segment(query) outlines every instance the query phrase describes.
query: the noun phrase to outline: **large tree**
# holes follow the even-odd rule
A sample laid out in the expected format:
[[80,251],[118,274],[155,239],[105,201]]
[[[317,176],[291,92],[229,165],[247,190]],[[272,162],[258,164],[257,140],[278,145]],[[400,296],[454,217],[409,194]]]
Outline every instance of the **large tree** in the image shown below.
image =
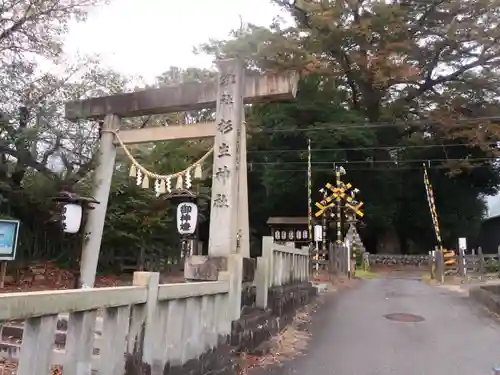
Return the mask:
[[[403,118],[409,118],[413,115],[426,118],[442,111],[454,114],[472,111],[475,116],[497,114],[494,104],[498,93],[498,66],[500,55],[498,23],[500,19],[500,0],[440,1],[399,1],[355,0],[343,1],[291,0],[273,0],[293,16],[296,25],[284,28],[278,19],[269,29],[251,25],[235,33],[236,38],[229,41],[216,41],[204,46],[204,50],[221,55],[235,55],[247,58],[257,66],[266,69],[298,69],[306,74],[310,72],[320,73],[336,77],[336,88],[345,93],[345,100],[351,108],[363,112],[369,121],[379,121],[387,116],[392,121],[395,114]],[[466,97],[474,103],[465,102]]]
[[27,169],[34,170],[54,181],[67,180],[76,181],[86,175],[91,168],[92,146],[98,132],[90,123],[70,124],[65,121],[63,115],[64,101],[77,99],[83,96],[105,94],[124,90],[125,80],[113,72],[100,69],[98,60],[86,57],[76,60],[70,60],[64,55],[63,46],[70,22],[85,20],[88,12],[92,7],[105,4],[106,0],[5,0],[0,7],[0,177],[12,187],[20,188]]
[[0,5],[0,212],[3,217],[8,216],[22,220],[21,233],[21,256],[34,257],[41,253],[60,254],[65,245],[60,240],[61,230],[46,224],[51,216],[51,204],[47,197],[53,196],[62,188],[74,184],[87,176],[92,169],[95,142],[99,136],[97,124],[90,122],[69,123],[64,118],[64,102],[92,95],[102,95],[124,90],[126,79],[112,71],[100,68],[98,59],[90,57],[70,58],[64,54],[63,47],[70,22],[85,20],[88,10],[107,2],[98,0],[6,0]]
[[[467,206],[466,215],[477,223],[484,212],[483,194],[496,194],[499,181],[497,167],[490,162],[498,153],[497,142],[499,135],[498,121],[489,121],[485,118],[499,116],[498,103],[500,50],[499,41],[500,0],[440,1],[366,1],[273,0],[293,17],[294,24],[278,19],[268,28],[249,25],[235,32],[230,40],[221,41],[213,40],[201,47],[202,51],[221,57],[237,56],[245,59],[250,67],[260,71],[294,69],[302,73],[302,77],[318,74],[321,78],[320,88],[330,87],[337,92],[338,105],[355,112],[354,122],[367,124],[372,131],[371,150],[346,151],[345,160],[355,166],[369,168],[380,167],[374,178],[362,177],[368,188],[367,210],[379,208],[366,218],[368,222],[385,249],[403,247],[423,227],[432,228],[420,213],[428,215],[420,172],[410,169],[392,173],[393,168],[419,168],[424,160],[430,160],[431,167],[447,167],[431,174],[436,187],[438,209],[444,217],[451,218],[457,209],[445,191],[453,186],[462,191],[463,207]],[[451,246],[457,233],[449,220],[442,220],[447,241]],[[333,123],[353,123],[349,118],[339,117],[327,124],[335,128]],[[336,128],[328,137],[335,137],[348,130]]]

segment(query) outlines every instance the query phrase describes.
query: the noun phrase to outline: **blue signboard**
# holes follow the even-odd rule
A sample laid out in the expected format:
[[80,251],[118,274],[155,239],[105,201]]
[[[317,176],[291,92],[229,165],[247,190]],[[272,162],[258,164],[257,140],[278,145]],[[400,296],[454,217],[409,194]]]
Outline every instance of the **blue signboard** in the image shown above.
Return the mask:
[[15,258],[18,237],[19,227],[19,220],[8,220],[0,219],[0,260],[14,260]]

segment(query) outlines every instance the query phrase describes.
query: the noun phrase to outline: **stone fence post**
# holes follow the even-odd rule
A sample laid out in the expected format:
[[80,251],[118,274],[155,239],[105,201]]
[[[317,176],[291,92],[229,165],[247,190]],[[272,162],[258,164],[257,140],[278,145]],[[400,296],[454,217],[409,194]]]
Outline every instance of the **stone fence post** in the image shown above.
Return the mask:
[[428,263],[430,274],[431,279],[435,279],[435,251],[429,251],[429,258]]
[[465,277],[466,275],[466,271],[467,267],[466,263],[465,250],[460,248],[458,250],[458,272],[460,277]]
[[479,246],[477,250],[479,259],[479,269],[480,279],[481,277],[482,279],[486,272],[486,267],[484,255],[481,247]]
[[[156,335],[164,333],[158,331],[155,322],[157,312],[159,279],[159,273],[155,272],[134,272],[133,277],[133,285],[147,287],[148,291],[147,301],[145,305],[145,311],[141,313],[138,311],[132,311],[132,317],[131,326],[137,318],[139,325],[143,320],[144,324],[142,350],[142,361],[148,364],[152,364],[153,360],[154,350],[157,340]],[[135,349],[132,347],[128,349],[130,353]],[[140,334],[138,338],[140,339]]]
[[444,261],[444,255],[442,251],[437,246],[435,252],[436,273],[436,280],[441,283],[445,282],[444,281],[445,266]]
[[268,302],[268,291],[270,284],[270,279],[272,263],[272,247],[273,241],[272,237],[265,236],[262,240],[262,256],[257,258],[257,266],[255,275],[256,295],[256,307],[264,309],[267,308]]

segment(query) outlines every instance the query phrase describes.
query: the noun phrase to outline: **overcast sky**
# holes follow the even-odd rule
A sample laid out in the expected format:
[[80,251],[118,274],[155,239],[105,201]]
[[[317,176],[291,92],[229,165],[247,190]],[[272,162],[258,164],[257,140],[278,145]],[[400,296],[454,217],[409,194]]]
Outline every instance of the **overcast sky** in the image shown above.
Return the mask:
[[266,0],[184,0],[180,1],[166,0],[112,0],[110,5],[94,10],[86,23],[72,25],[65,48],[69,54],[101,54],[104,63],[123,73],[134,75],[142,75],[149,81],[172,66],[184,67],[210,67],[213,59],[208,56],[197,56],[192,53],[193,47],[205,42],[210,38],[226,38],[231,30],[240,27],[240,15],[244,22],[267,26],[279,12],[278,8]]

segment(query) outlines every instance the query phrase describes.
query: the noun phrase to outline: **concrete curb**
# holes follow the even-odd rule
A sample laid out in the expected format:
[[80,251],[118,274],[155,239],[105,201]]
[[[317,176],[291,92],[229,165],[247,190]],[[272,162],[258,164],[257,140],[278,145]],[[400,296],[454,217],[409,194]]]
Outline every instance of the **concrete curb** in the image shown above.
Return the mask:
[[493,312],[500,314],[500,285],[484,285],[470,288],[469,293],[469,297],[479,303],[483,305]]

